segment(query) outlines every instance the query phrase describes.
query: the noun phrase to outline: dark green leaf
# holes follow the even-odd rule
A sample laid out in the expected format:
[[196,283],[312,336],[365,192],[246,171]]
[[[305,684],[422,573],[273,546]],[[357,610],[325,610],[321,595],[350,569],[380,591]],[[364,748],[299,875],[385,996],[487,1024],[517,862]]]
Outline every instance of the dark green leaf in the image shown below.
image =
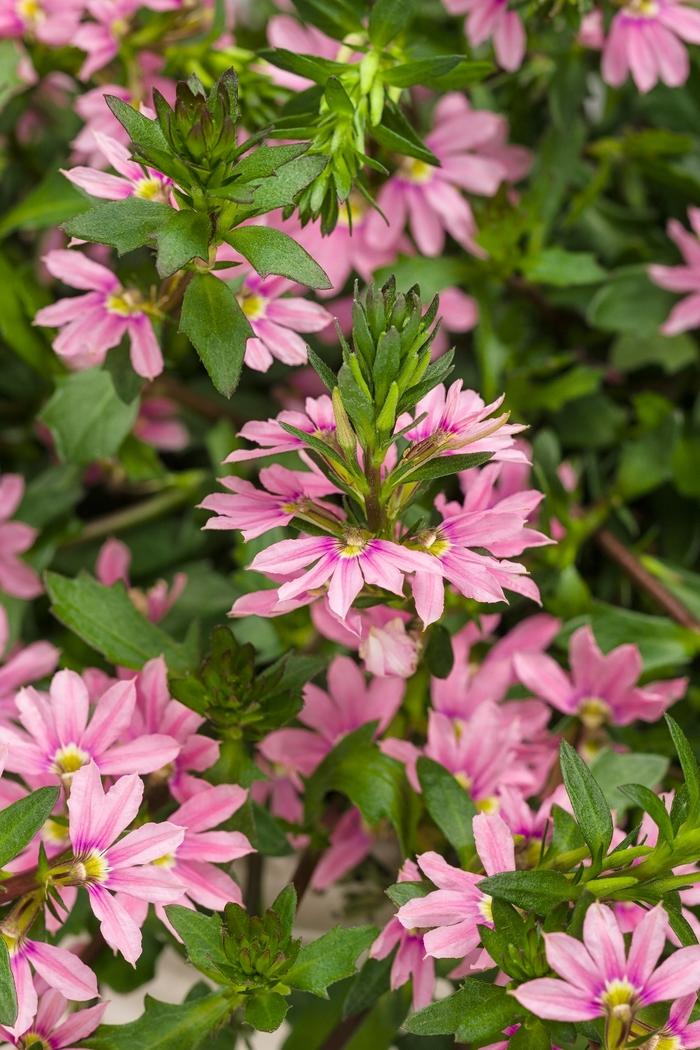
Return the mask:
[[536,255],[525,259],[522,265],[523,274],[528,280],[560,287],[566,287],[596,283],[602,281],[606,276],[606,272],[598,263],[594,255],[588,252],[571,252],[558,247],[551,247],[543,250]]
[[292,205],[301,192],[322,172],[327,163],[327,158],[319,154],[305,154],[279,168],[275,177],[266,179],[253,189],[253,200],[251,204],[241,206],[237,214],[237,222]]
[[208,259],[211,230],[209,219],[206,215],[190,210],[174,211],[166,223],[159,229],[156,236],[157,248],[157,256],[156,265],[159,275],[163,278],[169,277],[195,258]]
[[596,859],[605,855],[612,839],[613,831],[613,823],[609,807],[602,790],[584,761],[567,742],[563,740],[560,751],[560,763],[563,780],[582,835],[591,852],[591,856]]
[[1,809],[0,812],[0,869],[22,852],[49,817],[58,797],[58,789],[51,787],[43,787]]
[[132,196],[123,200],[99,204],[65,222],[62,227],[70,236],[91,242],[111,245],[121,255],[154,241],[157,234],[172,218],[173,209],[164,204]]
[[415,5],[414,0],[375,0],[370,11],[368,30],[369,39],[375,47],[382,49],[395,37],[404,30],[413,17]]
[[115,96],[107,94],[105,100],[115,117],[124,127],[133,143],[148,151],[152,149],[170,152],[167,141],[158,122],[143,115],[138,109]]
[[180,330],[190,339],[205,367],[216,389],[226,397],[230,397],[237,385],[240,376],[247,340],[254,334],[233,293],[225,282],[210,274],[200,273],[194,275],[185,292],[180,319]]
[[294,4],[303,21],[314,25],[333,38],[343,40],[346,35],[362,31],[363,27],[357,5],[353,4],[350,0],[294,0]]
[[52,170],[17,204],[6,212],[0,222],[0,237],[4,237],[18,229],[37,230],[55,226],[88,209],[90,205],[89,199],[58,171]]
[[380,960],[368,958],[353,980],[343,1004],[343,1018],[363,1013],[382,995],[390,988],[390,974],[393,961],[392,952]]
[[84,573],[72,580],[51,571],[44,576],[53,614],[67,627],[114,664],[139,669],[150,659],[163,655],[170,669],[175,673],[187,671],[196,660],[196,655],[183,644],[177,643],[159,627],[149,621],[136,610],[122,582],[108,588]]
[[284,981],[295,988],[326,998],[328,986],[355,973],[357,957],[367,949],[378,934],[376,928],[371,926],[350,928],[336,927],[310,944],[302,948],[293,967],[285,974]]
[[312,288],[327,289],[332,287],[331,283],[323,270],[295,240],[283,232],[270,227],[249,225],[237,228],[227,235],[226,239],[233,248],[246,258],[261,277],[266,277],[271,274],[280,275]]
[[700,810],[700,771],[695,754],[686,736],[676,721],[667,714],[665,718],[683,773],[688,797],[689,813],[689,818],[696,816]]
[[545,915],[559,904],[572,898],[572,886],[562,873],[541,869],[539,870],[526,870],[500,873],[483,880],[477,885],[483,892],[512,904],[525,910],[531,910],[540,915]]
[[463,59],[458,55],[450,55],[412,61],[395,66],[383,74],[384,81],[394,87],[405,88],[417,85],[431,85],[436,78],[447,74],[457,66]]
[[13,1025],[17,1017],[18,1006],[14,982],[10,966],[9,953],[5,941],[0,939],[0,1024],[8,1027]]
[[450,633],[442,624],[433,624],[429,630],[427,641],[424,652],[424,659],[431,674],[438,678],[448,678],[454,666],[454,656]]
[[669,844],[673,844],[674,834],[670,816],[665,807],[663,800],[647,787],[640,784],[628,784],[620,786],[620,791],[628,797],[634,804],[650,815],[663,837]]
[[458,852],[473,844],[474,840],[472,822],[477,810],[468,794],[451,773],[438,763],[427,757],[420,757],[417,764],[417,771],[427,809],[432,818],[451,844]]
[[275,992],[260,993],[256,994],[246,1002],[244,1017],[245,1021],[258,1031],[273,1032],[279,1028],[283,1021],[289,1008],[289,1004],[286,998]]
[[55,391],[38,417],[51,430],[59,457],[69,463],[86,465],[115,455],[123,441],[130,432],[136,419],[139,406],[138,396],[128,403],[122,400],[115,389],[112,377],[107,369],[96,368],[70,374],[58,380]]
[[137,1020],[121,1025],[102,1025],[89,1038],[90,1050],[179,1050],[195,1050],[202,1045],[210,1032],[231,1012],[231,1002],[222,994],[218,992],[191,1000],[180,1005],[161,1002],[146,995],[144,1012]]
[[303,142],[277,146],[264,146],[258,145],[246,156],[239,161],[234,170],[236,184],[245,183],[275,175],[282,166],[306,152],[310,144]]
[[222,945],[222,924],[219,915],[207,916],[197,911],[177,905],[169,905],[166,909],[168,918],[184,943],[189,961],[198,969],[214,979],[220,976],[221,965],[226,965],[226,958]]
[[489,984],[470,977],[457,992],[419,1011],[409,1018],[404,1027],[409,1032],[422,1036],[449,1034],[457,1034],[460,1042],[485,1040],[500,1033],[508,1026],[522,1018],[525,1011],[502,987]]
[[401,480],[413,483],[419,481],[434,480],[441,477],[447,476],[482,465],[492,459],[492,453],[482,452],[440,456],[413,470],[403,472],[401,463],[398,468],[401,472]]

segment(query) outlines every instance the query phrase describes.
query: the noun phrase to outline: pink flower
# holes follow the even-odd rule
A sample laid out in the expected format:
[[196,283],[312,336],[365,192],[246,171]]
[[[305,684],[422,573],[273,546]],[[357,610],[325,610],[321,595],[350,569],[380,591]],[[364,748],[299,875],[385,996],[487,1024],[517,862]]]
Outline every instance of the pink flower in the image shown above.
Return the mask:
[[54,675],[48,696],[29,686],[18,693],[16,703],[22,728],[5,727],[0,730],[0,738],[10,746],[7,769],[43,783],[52,784],[57,776],[68,781],[85,765],[92,764],[104,775],[120,775],[126,773],[149,773],[171,762],[178,753],[179,743],[172,737],[160,734],[142,736],[128,743],[119,743],[130,724],[136,703],[136,691],[132,681],[118,682],[98,698],[91,716],[88,691],[81,677],[73,671],[63,670]]
[[603,655],[589,626],[583,626],[572,635],[569,647],[570,676],[549,656],[536,652],[517,654],[514,658],[515,671],[520,681],[537,695],[565,714],[576,715],[589,727],[595,728],[606,722],[618,725],[627,725],[636,720],[656,721],[671,704],[682,696],[687,685],[687,679],[681,678],[649,683],[641,688],[636,684],[642,671],[642,660],[637,646],[624,644]]
[[[398,921],[407,929],[432,927],[423,937],[426,954],[434,958],[464,958],[479,945],[479,925],[493,926],[490,897],[477,888],[484,875],[463,871],[452,866],[436,853],[428,851],[417,858],[421,871],[439,888],[426,896],[414,898],[401,907],[397,913]],[[497,814],[478,814],[473,821],[475,842],[478,854],[487,876],[514,870],[515,862],[513,839],[508,828]]]
[[625,951],[623,935],[611,909],[594,902],[585,915],[582,942],[564,933],[544,933],[547,959],[550,966],[562,979],[542,978],[525,983],[511,992],[522,1005],[544,1019],[578,1022],[606,1016],[616,1019],[623,1029],[628,1028],[638,1010],[648,1005],[695,992],[700,985],[700,945],[680,949],[660,965],[656,966],[665,946],[668,924],[666,913],[659,904],[648,912],[633,933],[629,951]]
[[32,969],[43,978],[48,985],[73,1000],[85,1001],[99,996],[95,974],[76,955],[65,949],[39,941],[34,941],[14,933],[11,918],[1,926],[2,934],[8,944],[11,970],[17,995],[18,1013],[15,1023],[11,1030],[19,1034],[27,1029],[36,1011],[37,996],[32,977]]
[[[547,537],[524,527],[524,519],[517,514],[486,510],[475,513],[461,513],[444,519],[440,525],[425,530],[415,537],[415,544],[434,557],[441,567],[443,575],[459,593],[470,599],[487,603],[506,601],[504,589],[511,590],[539,602],[539,590],[522,564],[483,555],[472,548],[478,547],[500,555],[505,551],[520,552],[526,548],[550,542]],[[426,626],[441,618],[444,607],[444,584],[438,575],[417,571],[413,588],[417,614]]]
[[[361,639],[359,647],[359,654],[368,672],[381,677],[396,676],[403,679],[411,677],[416,671],[418,660],[418,649],[416,639],[407,632],[404,619],[396,614],[382,623],[367,623],[366,630]],[[388,614],[396,612],[387,609]]]
[[119,141],[96,130],[93,135],[96,144],[111,167],[120,174],[113,175],[92,167],[79,166],[62,172],[70,181],[92,196],[112,200],[120,200],[133,196],[168,204],[172,203],[170,189],[173,181],[154,169],[146,168],[132,160],[128,149]]
[[425,553],[409,549],[394,542],[378,539],[358,528],[348,528],[343,538],[327,537],[305,537],[274,543],[256,556],[251,564],[251,569],[288,576],[301,570],[312,564],[311,568],[281,585],[277,591],[278,599],[284,601],[328,584],[328,599],[331,610],[344,620],[353,602],[366,584],[377,586],[403,597],[405,573],[420,572],[427,577],[442,573],[438,561]]
[[81,23],[71,42],[78,48],[87,53],[79,73],[81,79],[86,80],[117,56],[122,38],[128,35],[131,29],[130,22],[132,17],[140,7],[145,6],[154,11],[165,11],[175,9],[179,6],[180,0],[148,0],[147,5],[141,0],[87,0],[85,5],[87,11],[96,21]]
[[498,64],[512,73],[521,66],[525,54],[526,44],[525,28],[519,14],[508,9],[508,0],[445,0],[445,6],[450,13],[455,15],[468,13],[465,29],[470,44],[475,47],[492,38]]
[[416,771],[416,760],[423,754],[444,766],[458,781],[473,800],[481,807],[491,809],[498,805],[498,794],[503,787],[509,785],[528,795],[536,788],[535,779],[524,759],[517,754],[524,733],[515,705],[511,715],[510,706],[500,707],[490,701],[485,701],[476,709],[467,722],[450,719],[436,711],[429,711],[427,742],[422,752],[409,741],[393,738],[386,739],[380,745],[383,752],[403,762],[411,785],[419,792],[420,786]]
[[[431,1002],[435,981],[435,966],[432,958],[426,954],[423,936],[418,932],[404,928],[395,915],[386,925],[370,947],[370,957],[377,959],[383,959],[399,946],[392,964],[390,981],[391,989],[395,990],[412,979],[412,1002],[414,1010],[420,1010]],[[398,882],[419,881],[421,877],[418,866],[410,859],[405,861],[398,875]]]
[[313,873],[310,886],[318,892],[325,890],[355,868],[369,853],[374,841],[363,821],[359,810],[353,807],[342,816],[331,834],[329,847],[323,854]]
[[106,586],[112,586],[121,580],[127,588],[133,604],[152,622],[158,622],[167,614],[185,589],[187,578],[186,574],[181,572],[175,574],[170,585],[164,580],[159,580],[146,591],[131,586],[129,576],[131,553],[126,544],[114,538],[109,538],[102,546],[99,551],[95,569],[97,579]]
[[675,242],[684,258],[684,265],[676,266],[653,265],[649,267],[649,275],[654,282],[664,288],[677,293],[691,293],[675,306],[660,330],[665,334],[671,336],[700,326],[700,208],[689,208],[688,213],[693,233],[688,232],[677,220],[670,220],[667,229],[669,237]]
[[208,909],[222,910],[229,901],[242,902],[240,889],[230,876],[215,866],[223,863],[228,864],[255,851],[247,837],[240,832],[212,830],[218,825],[228,821],[246,800],[247,792],[237,785],[209,786],[186,801],[169,817],[172,822],[185,829],[184,837],[171,859],[160,857],[159,864],[165,863],[183,886],[184,896],[176,902],[180,904],[196,903]]
[[[301,297],[283,297],[285,293],[299,286],[284,277],[271,276],[262,278],[251,271],[245,278],[237,297],[254,333],[254,337],[248,339],[245,352],[245,363],[255,371],[267,372],[275,358],[288,365],[301,365],[307,361],[307,344],[299,333],[311,333],[320,331],[331,323],[333,317],[321,305]],[[222,256],[228,258],[230,253]]]
[[142,398],[139,409],[139,414],[133,428],[134,435],[145,443],[161,451],[168,452],[176,452],[184,450],[190,442],[190,436],[186,426],[178,417],[179,411],[177,403],[165,397],[147,396]]
[[[419,401],[414,410],[414,419],[421,420],[405,432],[405,439],[412,443],[411,458],[417,458],[423,454],[448,454],[490,452],[499,460],[527,462],[526,454],[514,443],[514,435],[526,428],[522,424],[508,424],[509,413],[505,412],[493,418],[493,412],[502,405],[503,396],[488,406],[474,390],[462,390],[462,380],[455,380],[448,389],[441,383]],[[412,417],[407,412],[397,419],[397,431],[408,426]]]
[[687,80],[689,73],[689,61],[687,51],[681,42],[700,44],[700,12],[690,5],[674,0],[632,0],[624,8],[614,15],[603,53],[602,74],[607,83],[618,88],[631,74],[640,92],[648,92],[659,80],[671,87],[679,86]]
[[61,300],[38,311],[33,323],[63,329],[53,342],[54,351],[74,368],[83,369],[102,364],[108,351],[119,344],[124,335],[128,335],[131,343],[131,362],[135,372],[146,379],[152,379],[163,371],[162,354],[146,309],[147,304],[137,290],[123,288],[113,272],[76,251],[60,249],[49,252],[43,259],[50,274],[71,287],[85,290],[86,294]]
[[207,520],[204,529],[240,529],[245,540],[249,541],[274,528],[288,525],[296,515],[303,518],[306,507],[321,508],[336,521],[341,514],[338,508],[322,500],[323,496],[340,492],[315,466],[311,471],[293,471],[276,464],[260,471],[259,478],[263,488],[258,488],[246,480],[236,477],[223,477],[218,479],[233,495],[215,493],[207,497],[199,506],[215,512],[217,516]]
[[250,421],[241,428],[239,436],[258,445],[258,449],[237,449],[226,458],[225,462],[238,462],[261,458],[283,452],[300,450],[303,446],[302,440],[282,429],[280,423],[284,422],[308,434],[323,438],[331,437],[335,434],[336,426],[331,399],[326,394],[316,398],[307,397],[305,403],[305,412],[284,409],[275,419],[264,421]]
[[163,657],[158,657],[147,662],[139,674],[133,679],[136,689],[137,704],[132,713],[126,735],[129,740],[136,741],[156,733],[163,733],[172,738],[179,744],[179,750],[175,758],[156,774],[166,776],[171,794],[180,802],[199,791],[206,791],[209,787],[206,781],[193,777],[192,772],[202,772],[210,768],[219,758],[220,742],[196,732],[204,724],[205,719],[170,696],[167,677],[167,668]]
[[40,641],[21,648],[16,647],[6,652],[9,634],[7,615],[4,608],[0,606],[0,660],[5,660],[0,669],[0,712],[12,715],[15,711],[13,694],[18,688],[53,672],[58,662],[60,653],[51,643]]
[[658,1048],[662,1050],[667,1040],[672,1050],[696,1050],[700,1045],[700,1021],[688,1023],[696,1003],[697,995],[689,994],[673,1003],[670,1010],[668,1020],[657,1033],[662,1038]]
[[509,688],[516,680],[513,667],[513,656],[519,652],[540,652],[548,646],[560,628],[560,622],[547,614],[538,614],[527,618],[491,646],[481,664],[474,663],[471,652],[473,644],[480,639],[474,624],[469,624],[451,638],[455,664],[446,679],[433,678],[431,685],[431,697],[433,708],[452,718],[467,719],[483,701],[500,701],[504,699]]
[[173,903],[182,896],[182,888],[169,872],[150,863],[174,852],[183,840],[186,830],[168,822],[144,824],[117,841],[119,836],[137,816],[143,794],[143,781],[136,775],[120,777],[105,794],[96,764],[91,763],[74,774],[68,803],[70,839],[75,859],[73,869],[75,881],[86,888],[91,906],[107,943],[133,965],[141,954],[141,936],[139,928],[126,907],[115,898],[116,893],[159,904]]
[[27,3],[20,0],[0,0],[0,38],[27,36],[51,47],[61,47],[71,44],[74,38],[84,5],[84,0],[39,0],[35,3]]
[[411,158],[402,161],[398,171],[387,180],[378,195],[377,202],[386,219],[378,212],[372,212],[367,221],[367,242],[374,247],[397,246],[407,220],[419,252],[432,257],[442,253],[447,232],[464,248],[476,254],[483,254],[475,242],[476,226],[471,207],[460,191],[486,196],[493,196],[504,181],[521,179],[530,167],[530,156],[527,150],[506,145],[507,125],[503,117],[491,112],[472,110],[464,94],[450,93],[441,98],[435,108],[433,129],[425,138],[426,145],[440,160],[439,168]]
[[18,474],[0,475],[0,589],[15,597],[29,599],[36,597],[43,590],[38,574],[29,566],[18,557],[31,547],[37,535],[36,529],[24,523],[9,520],[21,502],[25,489],[24,479]]
[[[55,987],[45,987],[38,1000],[38,1008],[32,1011],[28,1026],[22,1029],[18,1023],[11,1029],[0,1027],[0,1035],[14,1046],[19,1048],[46,1047],[52,1050],[77,1050],[77,1044],[94,1032],[102,1020],[107,1004],[102,1003],[80,1011],[68,1012],[69,1002]],[[76,956],[66,952],[65,955],[71,955],[72,964],[84,966]],[[98,992],[95,985],[95,997]]]

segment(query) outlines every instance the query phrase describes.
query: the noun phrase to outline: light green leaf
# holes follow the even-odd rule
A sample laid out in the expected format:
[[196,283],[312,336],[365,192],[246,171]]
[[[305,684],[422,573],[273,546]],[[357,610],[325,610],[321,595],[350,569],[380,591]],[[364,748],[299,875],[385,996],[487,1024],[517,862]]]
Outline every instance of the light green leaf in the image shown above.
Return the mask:
[[621,791],[621,786],[633,783],[643,785],[647,788],[653,788],[661,783],[667,771],[669,763],[665,756],[635,752],[621,753],[606,749],[601,751],[595,756],[590,765],[590,770],[603,792],[611,808],[615,810],[619,817],[630,805],[625,793]]
[[558,287],[566,287],[596,283],[606,278],[606,272],[598,263],[593,254],[586,252],[573,252],[557,247],[543,249],[538,255],[524,259],[522,266],[522,272],[527,279],[534,282],[548,284]]
[[232,291],[227,284],[211,274],[195,274],[186,289],[181,312],[179,329],[190,339],[205,367],[216,389],[226,397],[230,397],[239,381],[247,340],[253,336],[253,332]]

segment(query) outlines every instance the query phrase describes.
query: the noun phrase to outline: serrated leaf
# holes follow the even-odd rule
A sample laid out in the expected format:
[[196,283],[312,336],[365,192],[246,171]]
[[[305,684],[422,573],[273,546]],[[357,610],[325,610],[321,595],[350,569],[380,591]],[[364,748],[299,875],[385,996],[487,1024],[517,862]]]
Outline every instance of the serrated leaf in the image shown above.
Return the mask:
[[290,1005],[285,997],[275,992],[261,992],[247,1000],[244,1015],[245,1021],[258,1031],[273,1032],[277,1030],[284,1020]]
[[180,1004],[164,1003],[146,995],[144,1013],[136,1020],[126,1024],[116,1025],[102,1025],[89,1038],[90,1050],[179,1050],[194,1050],[202,1045],[207,1036],[231,1011],[231,1004],[223,994],[217,992]]
[[460,1042],[483,1040],[501,1033],[503,1029],[522,1018],[525,1012],[513,997],[508,995],[505,988],[469,977],[457,992],[417,1012],[403,1025],[408,1032],[422,1036],[457,1034]]
[[178,905],[168,905],[165,910],[169,920],[184,944],[189,961],[199,970],[215,979],[220,973],[221,966],[226,964],[226,958],[222,944],[222,924],[219,915],[207,916],[195,910]]
[[247,155],[236,164],[233,173],[237,185],[272,176],[276,174],[281,167],[305,153],[309,147],[309,143],[303,142],[277,146],[264,146],[258,145]]
[[190,339],[217,390],[225,396],[230,397],[239,382],[247,340],[253,336],[253,331],[234,294],[227,284],[211,274],[200,273],[194,275],[185,292],[181,312],[179,329]]
[[253,202],[249,205],[242,205],[237,214],[237,223],[293,204],[299,195],[323,170],[327,163],[327,158],[319,154],[305,154],[282,166],[274,177],[268,178],[253,188]]
[[484,879],[477,885],[483,892],[512,904],[520,908],[533,911],[540,915],[545,915],[559,904],[572,898],[572,886],[562,873],[540,869],[504,872]]
[[285,975],[284,982],[295,988],[326,998],[327,989],[330,985],[355,973],[357,957],[367,949],[375,938],[378,931],[372,925],[352,928],[336,927],[310,944],[303,946],[293,966]]
[[169,219],[158,231],[156,236],[157,250],[156,267],[161,278],[169,277],[195,258],[208,259],[211,228],[208,217],[204,214],[189,210],[173,211]]
[[184,644],[177,643],[164,631],[141,615],[131,601],[121,581],[108,588],[83,572],[73,580],[53,572],[46,572],[45,581],[53,614],[67,627],[114,664],[139,669],[150,659],[163,655],[170,669],[176,673],[184,673],[195,664],[197,654]]
[[70,236],[95,243],[106,244],[115,248],[120,256],[154,241],[159,230],[165,226],[172,218],[173,209],[164,204],[132,196],[123,200],[99,204],[65,222],[62,227]]
[[58,789],[51,787],[43,787],[1,809],[0,812],[0,869],[19,855],[22,850],[27,846],[49,817],[57,799]]
[[107,94],[105,100],[113,114],[127,132],[132,142],[148,151],[154,149],[169,152],[169,146],[160,126],[157,121],[147,117],[134,107],[118,97]]
[[306,250],[287,234],[271,227],[249,225],[237,228],[227,235],[226,240],[233,248],[246,258],[260,276],[264,278],[271,274],[283,276],[312,288],[327,289],[333,286],[323,270],[313,259]]

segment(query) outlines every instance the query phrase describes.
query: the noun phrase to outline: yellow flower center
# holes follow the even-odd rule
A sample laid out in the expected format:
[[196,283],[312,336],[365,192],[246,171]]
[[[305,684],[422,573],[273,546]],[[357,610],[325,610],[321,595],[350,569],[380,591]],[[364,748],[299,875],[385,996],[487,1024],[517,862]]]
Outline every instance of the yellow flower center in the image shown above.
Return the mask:
[[469,792],[472,786],[472,782],[468,775],[465,772],[461,771],[455,774],[454,775],[456,781],[463,787],[465,791]]
[[175,864],[175,854],[167,854],[154,860],[151,864],[167,869],[171,869]]
[[605,701],[597,697],[584,698],[580,703],[577,712],[580,719],[585,726],[590,729],[598,729],[608,721],[610,713],[610,707]]
[[154,176],[148,176],[141,179],[135,184],[134,195],[137,197],[149,200],[156,200],[154,199],[164,200],[166,194],[164,193],[162,181]]
[[142,312],[142,306],[143,300],[137,291],[133,290],[126,290],[121,293],[108,296],[106,302],[106,307],[109,312],[118,314],[122,316],[129,316],[132,314]]
[[55,751],[52,768],[58,775],[73,774],[89,762],[90,756],[75,744],[70,744]]
[[656,0],[632,0],[627,6],[627,11],[634,16],[653,19],[658,16],[659,6]]
[[499,811],[499,802],[497,798],[492,796],[488,796],[475,801],[476,808],[481,812],[488,813],[494,813]]
[[72,875],[76,882],[81,883],[89,883],[102,882],[106,881],[109,870],[107,863],[102,853],[94,849],[81,858],[76,859],[72,867]]
[[348,216],[348,207],[350,214],[350,218],[353,228],[364,218],[367,208],[363,201],[355,195],[353,193],[344,206],[340,208],[339,212],[337,225],[346,228],[350,227],[350,222]]
[[44,20],[45,14],[39,0],[20,0],[17,4],[17,11],[20,17],[27,23],[31,25],[35,25]]
[[50,1044],[38,1033],[30,1030],[22,1035],[17,1046],[22,1050],[51,1050]]
[[359,529],[349,529],[346,534],[345,539],[345,543],[339,552],[342,557],[350,558],[358,556],[365,548],[367,544],[367,534]]
[[425,162],[414,158],[406,158],[402,163],[402,173],[407,180],[417,184],[424,184],[430,181],[433,177],[433,168]]
[[492,897],[486,894],[483,894],[478,906],[481,914],[487,923],[493,925]]
[[624,979],[616,979],[607,983],[602,997],[603,1003],[606,1008],[613,1011],[625,1006],[631,1008],[635,1001],[637,993],[635,987],[628,981]]
[[57,821],[50,818],[44,824],[42,830],[42,837],[45,842],[55,844],[63,843],[67,838],[67,830],[66,826]]
[[265,315],[266,302],[264,298],[255,294],[244,294],[238,296],[238,301],[246,317],[253,319],[259,319]]

